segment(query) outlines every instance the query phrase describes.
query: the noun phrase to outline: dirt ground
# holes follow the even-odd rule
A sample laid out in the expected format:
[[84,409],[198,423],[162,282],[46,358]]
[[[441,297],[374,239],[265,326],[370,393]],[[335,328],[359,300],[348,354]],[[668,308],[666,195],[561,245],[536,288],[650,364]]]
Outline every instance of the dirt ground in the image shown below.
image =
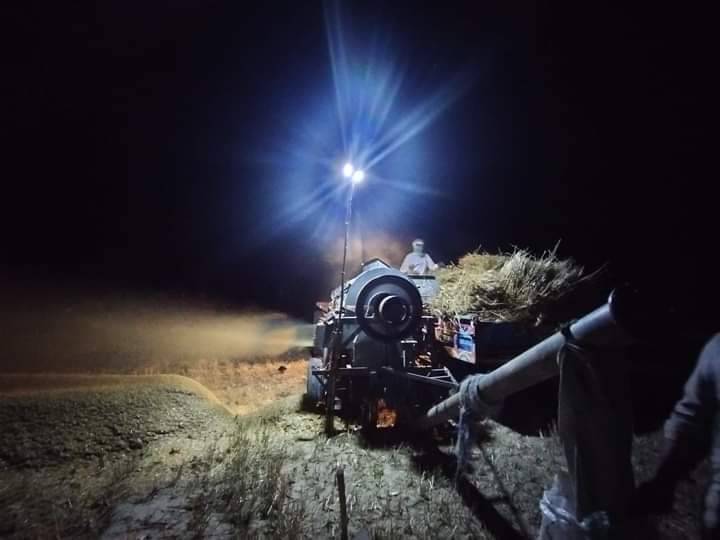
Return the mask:
[[[49,376],[0,376],[0,536],[11,538],[147,538],[196,537],[245,538],[339,538],[339,521],[335,473],[338,463],[345,468],[350,538],[536,538],[540,519],[538,501],[562,463],[557,437],[522,436],[490,420],[483,425],[482,439],[473,452],[470,471],[456,490],[451,440],[415,439],[390,431],[371,441],[353,427],[337,423],[338,436],[324,437],[321,416],[299,410],[300,395],[291,395],[249,415],[235,417],[209,389],[183,376]],[[682,486],[676,513],[655,523],[656,533],[647,532],[647,538],[695,538],[700,484],[687,483]],[[641,478],[651,471],[659,446],[658,434],[636,440],[635,462]]]
[[[536,538],[540,520],[539,500],[563,463],[557,437],[523,435],[494,422],[485,422],[471,459],[471,469],[455,487],[452,441],[388,431],[370,440],[354,427],[337,423],[338,434],[330,439],[322,435],[322,417],[299,409],[307,366],[300,348],[306,340],[302,324],[278,314],[239,314],[186,303],[108,296],[89,296],[21,291],[0,306],[0,321],[5,332],[0,347],[0,536],[4,538],[339,538],[339,516],[335,472],[339,464],[345,468],[350,538]],[[698,538],[697,522],[706,467],[680,487],[674,514],[654,521],[634,538]],[[661,436],[656,431],[636,439],[634,460],[639,481],[648,478],[657,463]],[[521,414],[532,417],[532,408],[524,407]]]

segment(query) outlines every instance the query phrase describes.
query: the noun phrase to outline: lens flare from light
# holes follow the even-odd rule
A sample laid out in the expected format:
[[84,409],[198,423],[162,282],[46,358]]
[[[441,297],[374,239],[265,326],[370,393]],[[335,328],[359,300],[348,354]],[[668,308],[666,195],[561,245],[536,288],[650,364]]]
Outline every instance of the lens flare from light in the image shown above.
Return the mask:
[[362,170],[358,169],[353,173],[352,178],[352,183],[357,184],[363,181],[365,177],[365,172]]
[[358,157],[367,169],[375,166],[423,132],[467,92],[476,80],[476,70],[468,65],[454,76],[445,80],[441,85],[419,102],[400,105],[400,90],[405,78],[406,69],[401,62],[393,61],[392,54],[388,47],[377,41],[372,45],[353,37],[352,32],[345,33],[353,25],[346,25],[341,12],[342,3],[338,0],[328,0],[325,4],[325,19],[327,43],[335,92],[335,103],[345,151]]
[[[332,83],[309,108],[303,122],[291,122],[288,130],[293,136],[286,144],[256,158],[259,166],[272,165],[274,176],[259,184],[258,194],[275,206],[270,213],[259,205],[251,226],[243,229],[243,245],[247,250],[264,245],[277,235],[290,234],[302,225],[308,228],[306,236],[316,245],[332,240],[332,226],[337,220],[344,199],[347,193],[348,184],[371,183],[391,192],[381,202],[390,210],[387,224],[400,223],[402,214],[411,211],[415,201],[404,195],[454,196],[441,187],[424,161],[429,153],[422,152],[420,135],[428,136],[429,127],[464,95],[477,78],[477,69],[468,65],[454,77],[442,76],[437,85],[426,87],[424,75],[418,78],[408,61],[396,56],[391,38],[379,33],[370,40],[364,31],[353,35],[352,28],[360,28],[341,14],[341,0],[324,0],[325,25]],[[375,206],[371,212],[382,215]]]

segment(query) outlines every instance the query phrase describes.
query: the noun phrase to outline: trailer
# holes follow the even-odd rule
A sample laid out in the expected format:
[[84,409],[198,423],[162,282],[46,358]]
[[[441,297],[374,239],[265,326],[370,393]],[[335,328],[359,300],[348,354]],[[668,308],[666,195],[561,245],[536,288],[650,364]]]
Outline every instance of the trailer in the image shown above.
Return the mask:
[[[478,322],[471,316],[450,320],[433,314],[428,306],[438,291],[438,283],[433,275],[405,275],[378,258],[363,264],[360,273],[346,282],[344,292],[337,288],[331,292],[329,301],[317,303],[313,340],[308,365],[306,398],[310,405],[358,422],[365,427],[373,429],[411,423],[433,406],[456,392],[462,379],[470,374],[491,370],[551,334],[552,330],[545,327],[529,328],[521,324]],[[344,307],[342,315],[339,306],[343,299]]]

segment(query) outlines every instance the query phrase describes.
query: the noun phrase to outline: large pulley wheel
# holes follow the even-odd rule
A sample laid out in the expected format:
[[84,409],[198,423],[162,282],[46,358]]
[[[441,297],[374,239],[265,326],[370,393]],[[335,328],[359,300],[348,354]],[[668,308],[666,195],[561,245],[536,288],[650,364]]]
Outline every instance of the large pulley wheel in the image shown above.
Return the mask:
[[422,316],[422,298],[415,284],[404,276],[393,274],[384,274],[367,281],[358,292],[355,308],[358,326],[370,337],[384,342],[390,342],[400,340],[412,334],[419,326]]

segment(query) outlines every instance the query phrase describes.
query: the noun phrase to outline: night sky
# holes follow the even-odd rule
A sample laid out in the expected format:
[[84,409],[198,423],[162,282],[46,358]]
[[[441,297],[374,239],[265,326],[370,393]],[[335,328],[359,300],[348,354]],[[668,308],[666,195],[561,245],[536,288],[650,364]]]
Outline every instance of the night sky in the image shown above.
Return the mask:
[[[336,275],[326,256],[341,233],[342,194],[312,198],[329,190],[345,157],[327,32],[344,42],[348,74],[343,113],[365,146],[391,133],[407,135],[403,121],[432,110],[423,129],[374,166],[356,196],[355,229],[368,237],[379,234],[404,242],[421,235],[435,259],[449,261],[478,246],[493,250],[519,246],[542,252],[561,240],[560,253],[593,268],[609,261],[614,278],[665,284],[670,295],[680,281],[715,289],[718,203],[710,196],[718,176],[710,145],[708,85],[714,66],[705,14],[649,7],[611,9],[583,3],[575,7],[517,2],[143,2],[118,2],[26,4],[3,17],[11,38],[3,71],[3,187],[0,196],[0,268],[5,275],[59,282],[69,281],[206,296],[238,306],[254,305],[308,315],[314,300],[324,298]],[[371,99],[389,108],[384,124],[368,112]],[[380,83],[401,81],[393,98]]]

